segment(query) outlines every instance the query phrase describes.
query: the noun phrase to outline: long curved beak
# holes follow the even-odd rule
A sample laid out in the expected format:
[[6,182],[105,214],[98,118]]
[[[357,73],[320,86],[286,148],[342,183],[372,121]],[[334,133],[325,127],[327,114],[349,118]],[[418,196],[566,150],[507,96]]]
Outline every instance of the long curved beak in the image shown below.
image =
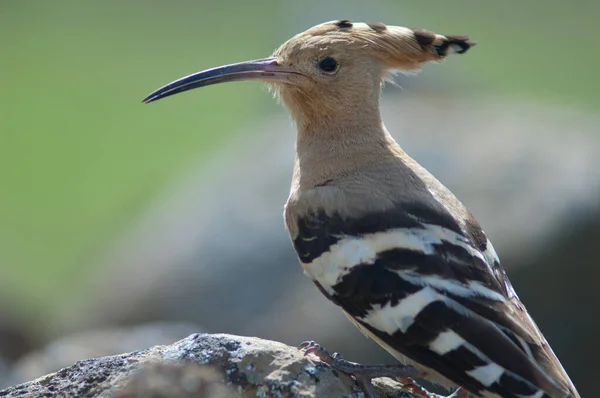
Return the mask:
[[149,103],[182,92],[197,88],[219,83],[247,80],[259,80],[269,82],[277,82],[284,83],[290,81],[291,76],[303,75],[297,71],[279,66],[277,62],[277,58],[271,57],[268,58],[243,62],[221,66],[201,71],[179,79],[155,91],[146,97],[142,102]]

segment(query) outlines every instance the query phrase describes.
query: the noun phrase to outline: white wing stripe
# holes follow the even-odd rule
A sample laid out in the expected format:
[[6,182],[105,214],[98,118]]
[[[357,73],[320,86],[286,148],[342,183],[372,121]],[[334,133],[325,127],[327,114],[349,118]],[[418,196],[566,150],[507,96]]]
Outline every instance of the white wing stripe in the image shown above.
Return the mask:
[[543,398],[545,394],[545,392],[541,390],[538,391],[538,392],[532,395],[526,395],[528,396],[521,395],[518,397],[525,398]]
[[442,332],[430,343],[429,342],[429,347],[435,352],[441,355],[445,355],[445,354],[458,348],[465,344],[465,340],[455,332],[451,330],[447,330]]
[[[372,264],[379,253],[394,249],[401,249],[417,251],[430,255],[435,255],[435,245],[446,242],[465,249],[471,256],[481,259],[491,271],[491,266],[484,255],[468,243],[463,236],[446,228],[430,224],[424,224],[424,228],[407,228],[391,229],[386,231],[369,234],[359,237],[347,237],[340,240],[335,244],[329,247],[329,250],[309,263],[301,263],[308,276],[317,281],[331,294],[330,287],[336,284],[358,264]],[[450,282],[457,286],[457,290],[463,292],[460,296],[470,296],[474,294],[466,294],[467,289],[477,292],[482,296],[497,300],[501,297],[476,282],[472,282],[468,287],[457,282]],[[448,285],[446,291],[453,288]]]
[[481,296],[494,301],[505,301],[505,298],[500,294],[484,286],[480,283],[475,281],[471,281],[467,284],[464,284],[458,281],[439,277],[434,275],[432,276],[424,276],[414,271],[396,271],[402,278],[411,283],[422,286],[430,286],[438,290],[444,291],[458,296],[465,297]]
[[505,370],[500,366],[495,363],[491,362],[489,364],[475,368],[475,369],[465,372],[485,386],[488,387],[497,382],[503,374]]
[[382,306],[376,306],[364,317],[358,318],[364,322],[379,330],[383,331],[391,335],[399,330],[405,333],[414,322],[415,318],[425,307],[434,302],[444,298],[433,289],[429,287],[425,287],[417,292],[408,296],[401,300],[394,306],[389,302]]

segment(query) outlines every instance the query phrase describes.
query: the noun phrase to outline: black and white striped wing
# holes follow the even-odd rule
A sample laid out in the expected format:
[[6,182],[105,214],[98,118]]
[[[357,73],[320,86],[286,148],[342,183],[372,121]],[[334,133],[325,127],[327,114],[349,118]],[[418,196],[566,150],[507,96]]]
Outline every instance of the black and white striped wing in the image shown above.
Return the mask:
[[[471,221],[468,231],[436,214],[430,217],[403,215],[370,215],[364,219],[351,221],[329,216],[321,213],[299,220],[299,236],[293,241],[306,272],[326,295],[367,331],[391,349],[440,374],[451,381],[485,397],[526,398],[563,398],[569,396],[568,377],[516,295],[501,266],[491,245],[475,221]],[[380,219],[385,219],[385,229],[381,229]]]

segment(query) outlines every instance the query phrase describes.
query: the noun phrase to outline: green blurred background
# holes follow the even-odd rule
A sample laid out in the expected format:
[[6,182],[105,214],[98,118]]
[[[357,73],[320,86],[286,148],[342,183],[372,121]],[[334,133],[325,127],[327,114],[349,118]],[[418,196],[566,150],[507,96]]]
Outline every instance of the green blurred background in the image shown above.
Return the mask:
[[[499,95],[558,105],[596,113],[600,105],[598,74],[600,67],[597,45],[599,1],[487,2],[468,0],[445,2],[431,0],[411,1],[377,1],[370,7],[356,0],[323,4],[316,1],[297,2],[268,0],[242,1],[147,1],[1,0],[0,5],[0,245],[0,308],[43,330],[49,316],[66,302],[79,299],[78,283],[111,241],[136,220],[149,201],[193,162],[218,156],[244,124],[269,115],[279,106],[256,84],[244,83],[205,88],[202,94],[185,94],[151,106],[141,104],[141,99],[154,89],[178,77],[211,66],[267,56],[286,38],[316,23],[341,18],[375,21],[429,29],[448,34],[468,34],[481,44],[458,62],[448,62],[445,69],[461,69],[462,80],[476,82],[464,86]],[[462,84],[457,81],[452,86],[460,91]]]

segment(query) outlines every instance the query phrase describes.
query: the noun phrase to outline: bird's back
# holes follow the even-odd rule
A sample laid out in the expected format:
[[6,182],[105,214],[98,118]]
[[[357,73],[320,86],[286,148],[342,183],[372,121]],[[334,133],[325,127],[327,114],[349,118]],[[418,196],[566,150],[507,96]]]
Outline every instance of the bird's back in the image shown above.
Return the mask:
[[566,398],[579,396],[561,365],[514,291],[489,240],[473,216],[451,192],[399,148],[390,136],[373,153],[349,154],[331,153],[331,145],[316,146],[330,151],[298,155],[290,197],[285,210],[286,222],[296,250],[305,271],[328,298],[341,307],[359,327],[397,357],[406,356],[435,376],[441,375],[441,383],[460,385],[481,396]]

